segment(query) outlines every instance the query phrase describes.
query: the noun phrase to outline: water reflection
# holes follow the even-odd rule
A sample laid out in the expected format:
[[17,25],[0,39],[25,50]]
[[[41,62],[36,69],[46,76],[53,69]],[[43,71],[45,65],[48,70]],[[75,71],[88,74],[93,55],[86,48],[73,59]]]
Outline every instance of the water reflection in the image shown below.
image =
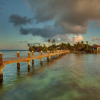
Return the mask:
[[40,65],[43,66],[43,61],[40,61]]
[[17,69],[17,76],[20,77],[20,69],[21,68]]
[[37,71],[36,70],[33,66],[32,68],[32,70],[31,74],[34,75],[35,75]]
[[43,72],[44,67],[43,64],[42,64],[39,70],[41,72]]
[[[17,75],[18,77],[15,76],[12,78],[17,79],[12,81],[11,81],[14,86],[15,87],[10,86],[10,91],[6,89],[3,99],[4,100],[8,99],[9,100],[19,100],[17,99],[26,100],[30,99],[35,100],[100,100],[100,66],[99,68],[100,62],[100,55],[95,55],[89,54],[91,55],[84,54],[80,55],[74,54],[70,54],[65,56],[60,56],[60,57],[55,59],[51,59],[50,62],[48,62],[44,59],[43,63],[41,64],[40,65],[40,60],[37,61],[38,64],[36,66],[36,62],[35,64],[30,66],[30,70],[28,72],[27,69],[27,63],[22,69],[22,65],[20,69],[21,70],[17,70]],[[6,86],[5,82],[1,85],[4,87]],[[21,81],[23,77],[25,78],[23,79],[25,80]],[[2,100],[2,94],[0,100]],[[17,85],[16,81],[19,83]],[[12,84],[11,83],[7,83],[10,84]],[[1,87],[0,90],[2,90]]]
[[32,74],[29,68],[28,71],[28,76],[31,77],[32,75]]
[[32,67],[34,67],[34,63],[32,63]]
[[0,80],[0,89],[3,88],[3,80],[4,79]]

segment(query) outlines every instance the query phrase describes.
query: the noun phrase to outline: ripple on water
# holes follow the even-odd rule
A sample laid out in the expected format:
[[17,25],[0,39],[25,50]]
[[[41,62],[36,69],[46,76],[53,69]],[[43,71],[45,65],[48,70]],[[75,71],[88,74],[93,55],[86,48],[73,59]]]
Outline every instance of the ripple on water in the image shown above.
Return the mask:
[[[37,61],[37,65],[35,65],[33,69],[32,67],[30,72],[29,72],[25,69],[27,69],[27,64],[23,64],[20,66],[23,66],[19,73],[20,74],[19,76],[17,71],[13,71],[13,73],[11,74],[9,73],[17,67],[13,65],[14,69],[11,70],[11,71],[7,71],[7,74],[9,74],[9,76],[5,75],[3,86],[5,90],[1,89],[0,92],[2,92],[1,98],[0,100],[26,100],[30,99],[35,100],[100,100],[100,76],[100,66],[99,68],[100,63],[99,58],[100,60],[100,55],[86,54],[79,55],[75,54],[69,54],[65,56],[62,56],[60,59],[52,60],[51,63],[46,63],[46,61],[45,61],[43,66],[40,66],[39,61],[38,59]],[[10,81],[5,79],[8,79],[7,78],[12,80]],[[12,65],[7,66],[10,68],[11,66]],[[8,86],[7,84],[8,82]]]

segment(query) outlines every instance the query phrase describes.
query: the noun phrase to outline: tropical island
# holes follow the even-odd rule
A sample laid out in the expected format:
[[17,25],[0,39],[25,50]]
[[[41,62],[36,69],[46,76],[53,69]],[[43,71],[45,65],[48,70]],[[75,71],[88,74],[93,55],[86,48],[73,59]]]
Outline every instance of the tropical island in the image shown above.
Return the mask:
[[44,52],[58,50],[69,50],[73,53],[100,53],[100,46],[95,44],[91,45],[87,42],[89,41],[83,42],[85,41],[78,42],[74,44],[66,43],[62,43],[56,44],[54,39],[52,42],[49,38],[48,41],[49,46],[44,45],[46,44],[40,45],[41,44],[36,45],[32,45],[28,44],[29,50],[30,51],[32,52],[33,51],[37,52],[44,51]]

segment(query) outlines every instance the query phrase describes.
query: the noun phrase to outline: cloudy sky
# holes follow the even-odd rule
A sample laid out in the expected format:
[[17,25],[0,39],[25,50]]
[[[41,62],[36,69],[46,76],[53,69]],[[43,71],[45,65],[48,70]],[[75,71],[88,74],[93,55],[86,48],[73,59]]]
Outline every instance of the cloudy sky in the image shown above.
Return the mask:
[[56,41],[56,43],[62,42],[66,42],[66,43],[70,42],[71,43],[75,43],[79,41],[89,41],[90,44],[96,44],[94,43],[100,44],[100,0],[0,0],[0,49],[6,49],[4,50],[11,49],[28,49],[27,44],[28,43],[46,43],[48,39],[48,38],[57,40]]

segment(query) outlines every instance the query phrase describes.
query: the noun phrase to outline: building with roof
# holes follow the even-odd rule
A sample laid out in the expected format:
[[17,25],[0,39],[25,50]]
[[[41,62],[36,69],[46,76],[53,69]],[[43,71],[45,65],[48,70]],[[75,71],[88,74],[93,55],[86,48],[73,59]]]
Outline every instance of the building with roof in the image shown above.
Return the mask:
[[100,45],[93,45],[93,49],[94,53],[100,53]]

